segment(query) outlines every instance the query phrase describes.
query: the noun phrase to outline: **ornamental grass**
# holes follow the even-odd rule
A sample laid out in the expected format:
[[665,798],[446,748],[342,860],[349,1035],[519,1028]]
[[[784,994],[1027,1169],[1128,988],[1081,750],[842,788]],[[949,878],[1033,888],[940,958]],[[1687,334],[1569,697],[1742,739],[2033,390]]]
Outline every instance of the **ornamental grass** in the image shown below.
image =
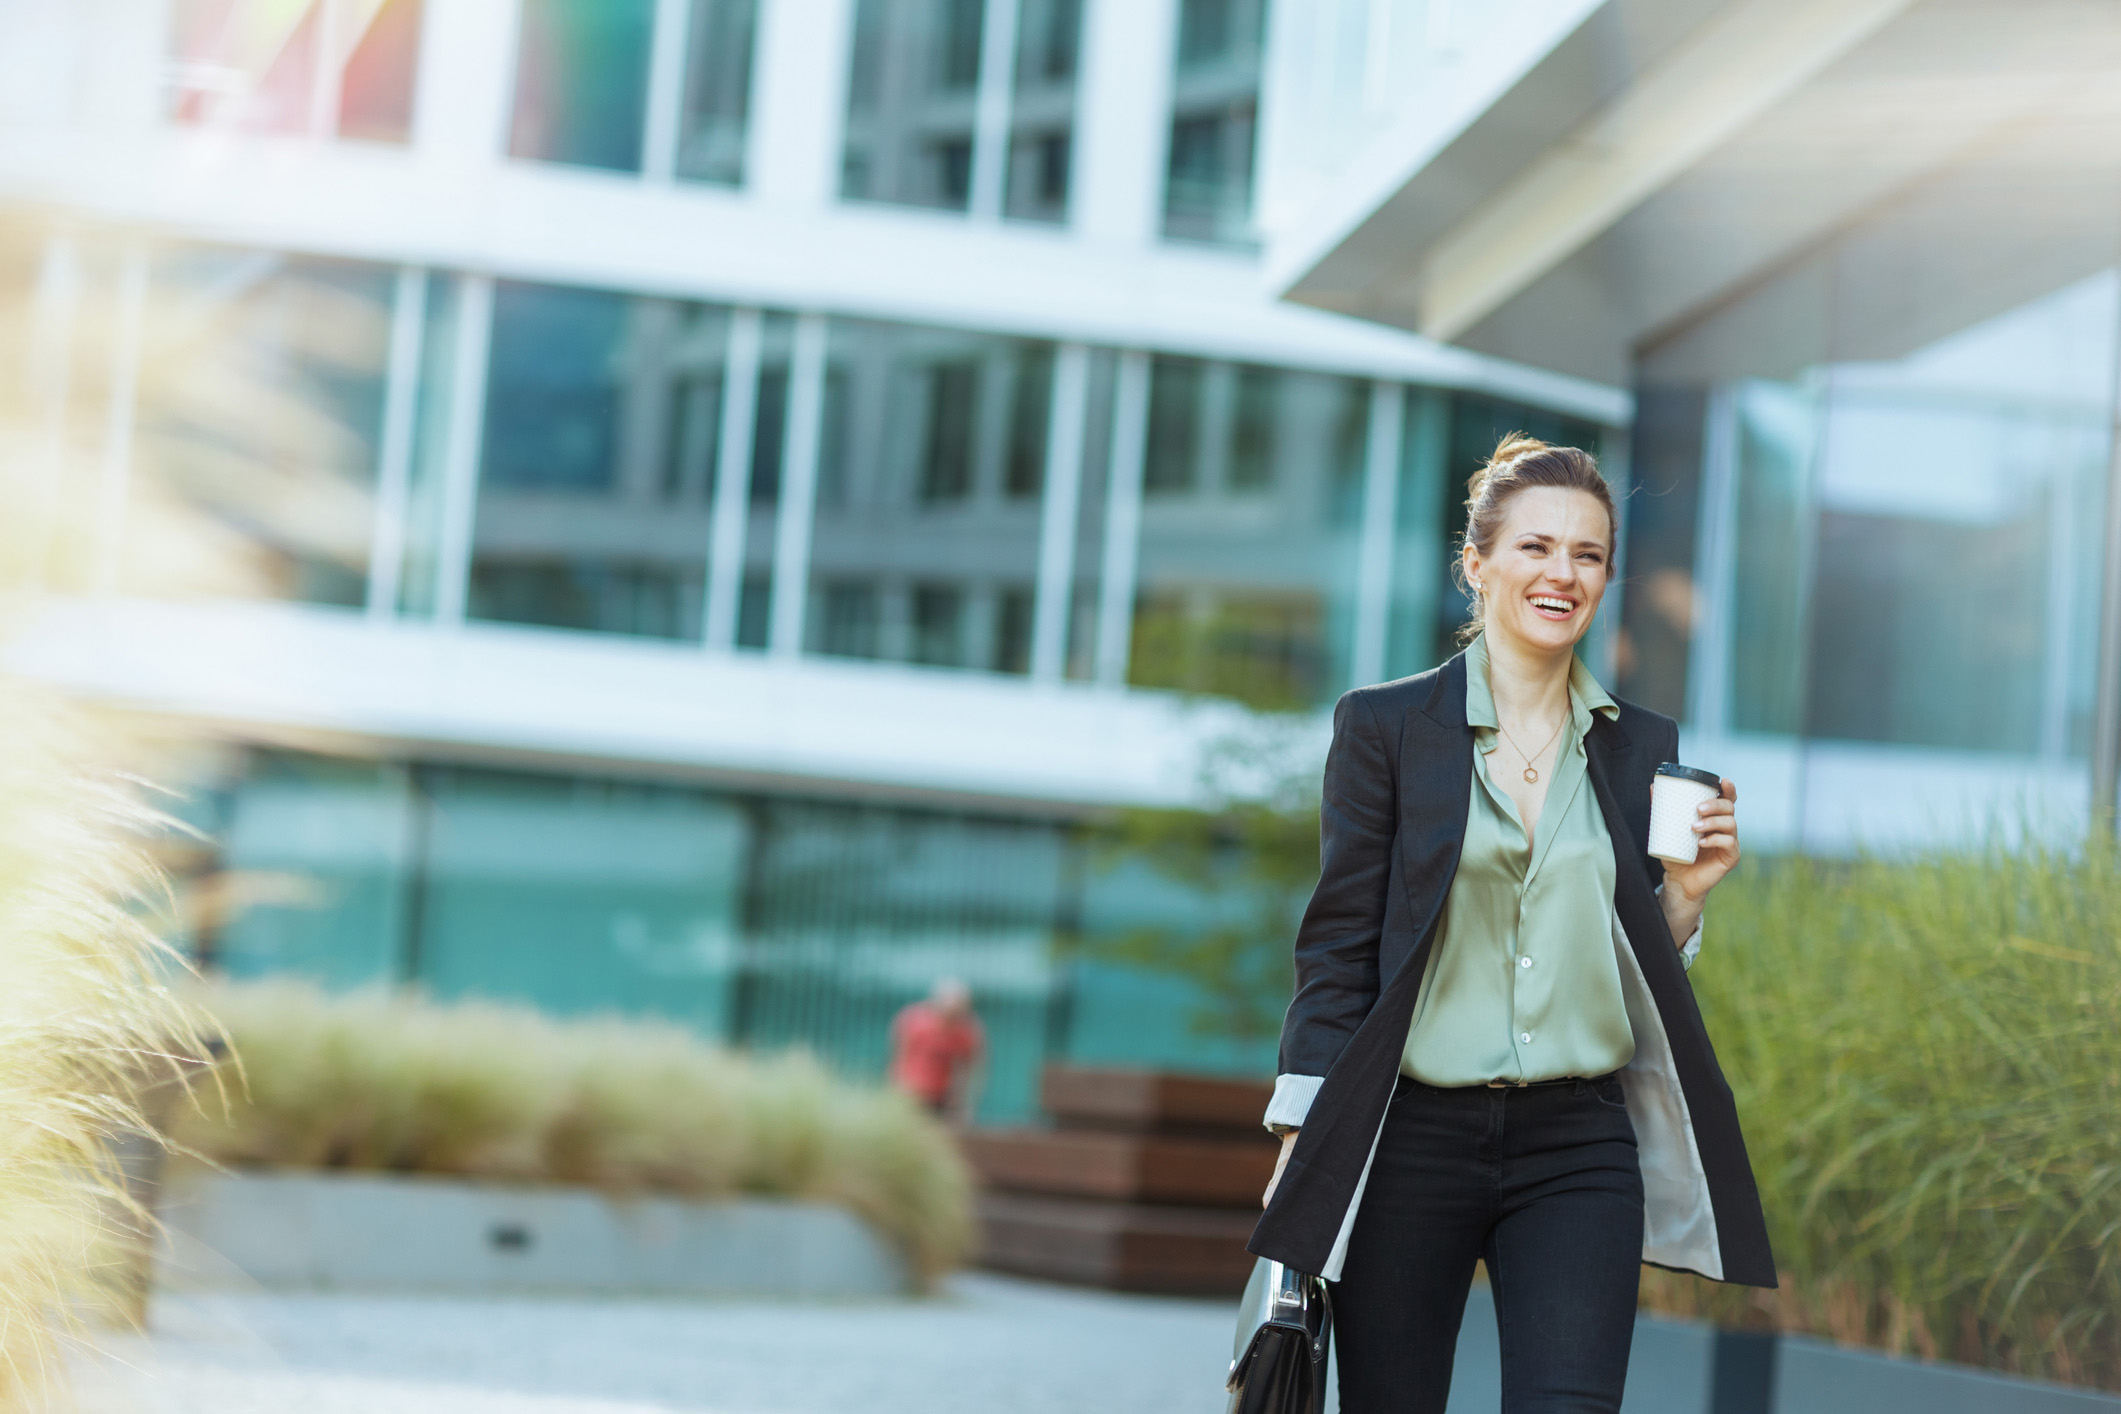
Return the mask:
[[2073,851],[2032,844],[1893,861],[1747,863],[1711,900],[1709,945],[1691,978],[1737,1099],[1783,1278],[1781,1291],[1753,1294],[1670,1273],[1646,1272],[1644,1304],[1670,1313],[1811,1333],[1842,1342],[2086,1385],[2121,1386],[2121,853],[2110,839]]
[[972,1246],[971,1179],[946,1129],[897,1091],[837,1079],[805,1051],[761,1055],[720,1048],[675,1024],[629,1019],[559,1020],[523,1007],[484,1003],[441,1004],[401,993],[365,992],[332,997],[302,982],[218,984],[206,996],[242,1063],[244,1084],[224,1108],[204,1107],[185,1117],[176,1137],[199,1156],[226,1165],[403,1172],[592,1186],[616,1194],[654,1192],[702,1199],[749,1194],[828,1200],[852,1208],[897,1243],[924,1285],[966,1258]]
[[46,1410],[63,1397],[62,1354],[85,1337],[84,1317],[138,1315],[146,1217],[127,1195],[113,1149],[155,1142],[139,1103],[149,1086],[182,1080],[206,1054],[200,1025],[165,984],[183,967],[147,924],[165,897],[150,847],[165,825],[147,796],[111,764],[127,754],[94,720],[21,684],[0,679],[0,977],[0,1235],[0,1411]]

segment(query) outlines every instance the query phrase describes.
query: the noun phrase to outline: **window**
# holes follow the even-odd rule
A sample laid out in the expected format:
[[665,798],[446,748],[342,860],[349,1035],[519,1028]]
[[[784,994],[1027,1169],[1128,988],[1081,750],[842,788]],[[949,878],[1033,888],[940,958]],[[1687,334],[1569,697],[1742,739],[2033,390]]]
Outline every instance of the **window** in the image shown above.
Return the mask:
[[402,975],[409,910],[416,898],[410,773],[400,765],[259,752],[240,781],[221,793],[226,803],[217,827],[224,875],[250,881],[255,900],[197,938],[202,960],[239,979],[291,973],[337,989],[383,984]]
[[517,62],[517,84],[509,147],[511,156],[623,171],[641,171],[655,0],[523,0]]
[[1013,219],[1058,223],[1067,219],[1072,176],[1073,138],[1082,18],[1082,0],[1019,0],[1016,61],[1013,70],[1004,214]]
[[1265,0],[1183,0],[1180,16],[1166,182],[1164,232],[1167,237],[1241,246],[1254,244],[1251,208],[1265,15]]
[[1734,421],[1735,562],[1730,641],[1730,725],[1738,729],[1973,750],[2059,755],[2081,752],[2089,730],[2099,579],[2098,519],[2108,460],[2111,342],[2121,308],[2121,279],[2109,271],[1890,358],[1850,359],[1785,382],[1744,383],[1723,406]]
[[676,152],[676,175],[684,179],[731,185],[743,183],[758,0],[693,0],[688,36],[683,99]]
[[169,114],[177,122],[240,130],[405,143],[411,136],[423,0],[391,0],[349,6],[326,0],[176,0],[171,13]]
[[812,546],[813,595],[806,644],[814,652],[989,671],[1025,672],[1031,663],[1032,597],[1024,582],[1038,559],[1056,359],[1051,345],[983,334],[859,321],[836,321],[831,328],[819,501]]
[[1137,595],[1128,681],[1136,685],[1229,696],[1265,710],[1319,706],[1347,686],[1370,385],[1351,379],[1161,356],[1152,364]]
[[832,802],[766,800],[758,812],[741,1001],[733,1040],[763,1050],[803,1044],[843,1072],[880,1077],[889,1059],[889,1024],[900,1008],[926,993],[940,976],[965,980],[988,1038],[989,1061],[979,1109],[982,1120],[1034,1114],[1055,986],[1052,947],[1067,884],[1067,835],[1050,825]]
[[965,210],[969,204],[984,8],[982,0],[859,0],[855,16],[841,194],[846,198]]
[[[561,287],[503,283],[495,291],[482,458],[467,612],[475,618],[695,640],[704,633],[707,551],[713,537],[731,314],[724,308]],[[769,555],[784,399],[768,398],[774,378],[785,388],[786,319],[766,321],[768,370],[760,376],[747,498],[739,511],[747,557]]]
[[173,247],[154,253],[146,312],[138,400],[138,456],[146,470],[247,547],[247,559],[271,595],[318,603],[359,606],[366,598],[397,272],[368,264],[196,247]]
[[[727,185],[743,182],[758,0],[691,0],[674,11],[651,0],[523,0],[510,154],[516,157]],[[681,50],[681,81],[675,93],[652,95],[653,55],[667,45]]]
[[426,767],[417,773],[428,815],[416,934],[411,938],[411,979],[441,999],[477,997],[525,1002],[561,1014],[623,1013],[657,1015],[689,1024],[710,1036],[727,1034],[732,1005],[746,822],[738,802],[704,792],[635,782],[450,767]]
[[[1072,146],[1082,14],[1081,0],[1017,0],[1000,10],[983,0],[858,0],[852,52],[841,190],[843,197],[1045,222],[1065,221],[1072,178]],[[1013,59],[1006,65],[985,63],[989,10],[1014,27]],[[983,127],[983,113],[1007,115],[999,126]]]

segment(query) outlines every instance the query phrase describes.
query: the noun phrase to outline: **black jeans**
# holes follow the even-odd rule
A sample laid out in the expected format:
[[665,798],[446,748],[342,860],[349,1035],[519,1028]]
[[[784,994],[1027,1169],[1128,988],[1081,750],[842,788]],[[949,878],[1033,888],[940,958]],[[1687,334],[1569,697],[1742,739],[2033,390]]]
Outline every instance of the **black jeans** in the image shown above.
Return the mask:
[[1617,1077],[1520,1088],[1439,1089],[1401,1078],[1387,1115],[1333,1302],[1342,1414],[1442,1414],[1449,1394],[1453,1356],[1477,1258],[1486,1262],[1500,1328],[1502,1414],[1610,1414],[1620,1408],[1634,1323],[1643,1235],[1643,1190],[1635,1137]]

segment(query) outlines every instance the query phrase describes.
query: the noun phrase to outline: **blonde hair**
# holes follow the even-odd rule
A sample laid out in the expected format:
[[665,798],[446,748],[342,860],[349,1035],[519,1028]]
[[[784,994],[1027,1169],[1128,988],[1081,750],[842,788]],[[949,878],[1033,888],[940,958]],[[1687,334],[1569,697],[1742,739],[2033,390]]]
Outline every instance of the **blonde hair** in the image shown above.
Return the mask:
[[1483,557],[1492,553],[1504,526],[1508,504],[1521,492],[1539,486],[1581,491],[1596,498],[1608,515],[1607,556],[1611,557],[1617,517],[1611,492],[1590,454],[1576,447],[1557,447],[1519,432],[1505,434],[1487,461],[1468,481],[1467,523],[1452,570],[1455,581],[1474,598],[1472,618],[1459,632],[1461,642],[1471,642],[1485,627],[1485,600],[1467,581],[1463,552],[1468,544]]

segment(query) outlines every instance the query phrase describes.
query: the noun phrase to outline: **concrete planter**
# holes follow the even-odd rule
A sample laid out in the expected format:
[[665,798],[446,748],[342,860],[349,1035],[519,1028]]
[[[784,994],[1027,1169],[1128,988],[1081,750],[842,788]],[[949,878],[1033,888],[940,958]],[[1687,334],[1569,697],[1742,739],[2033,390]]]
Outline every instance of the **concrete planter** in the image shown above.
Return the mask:
[[470,1293],[551,1291],[707,1295],[867,1297],[896,1295],[912,1290],[911,1274],[895,1246],[851,1211],[829,1203],[756,1199],[703,1202],[659,1197],[612,1199],[591,1190],[516,1186],[416,1176],[282,1171],[177,1175],[164,1187],[158,1207],[166,1232],[156,1278],[164,1284],[254,1283],[266,1286]]

